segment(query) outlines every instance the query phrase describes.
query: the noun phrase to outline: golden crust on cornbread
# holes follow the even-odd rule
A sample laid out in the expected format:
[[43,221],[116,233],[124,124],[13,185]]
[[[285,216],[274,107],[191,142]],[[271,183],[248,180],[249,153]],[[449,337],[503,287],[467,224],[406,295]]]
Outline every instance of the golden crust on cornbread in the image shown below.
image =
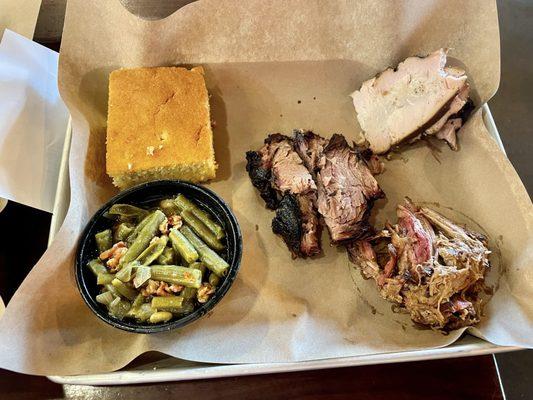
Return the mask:
[[208,96],[202,68],[157,67],[147,68],[119,69],[110,73],[106,154],[106,169],[114,184],[120,188],[125,188],[143,182],[161,179],[181,179],[194,182],[206,181],[215,177],[217,166],[215,162]]

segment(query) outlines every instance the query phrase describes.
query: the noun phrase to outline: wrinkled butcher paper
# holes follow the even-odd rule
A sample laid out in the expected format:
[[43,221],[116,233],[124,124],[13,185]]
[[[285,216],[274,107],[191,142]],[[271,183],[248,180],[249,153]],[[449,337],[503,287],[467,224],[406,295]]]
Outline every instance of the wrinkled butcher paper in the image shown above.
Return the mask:
[[[329,246],[324,233],[325,256],[314,260],[292,260],[280,238],[271,233],[272,212],[267,210],[245,173],[244,151],[258,148],[268,132],[290,133],[292,128],[307,128],[326,136],[338,131],[351,140],[360,140],[360,131],[349,96],[364,80],[411,55],[426,54],[440,47],[450,48],[450,62],[465,67],[480,105],[494,95],[499,83],[499,35],[495,1],[322,1],[198,1],[159,21],[145,20],[131,14],[117,1],[70,0],[68,5],[60,59],[59,88],[72,116],[73,135],[70,156],[71,203],[67,217],[54,242],[17,291],[0,322],[0,367],[33,374],[80,374],[117,370],[145,351],[154,350],[183,359],[216,363],[287,362],[442,347],[456,341],[463,331],[447,334],[415,328],[407,315],[391,312],[391,304],[380,298],[373,282],[363,280],[342,249]],[[129,334],[102,323],[84,304],[75,285],[73,263],[78,236],[91,215],[116,192],[104,170],[108,73],[118,67],[204,64],[214,120],[216,157],[220,166],[216,180],[208,185],[231,205],[243,230],[244,253],[237,281],[212,314],[180,330],[152,335]],[[479,325],[468,332],[496,344],[533,347],[532,203],[512,166],[489,135],[479,110],[459,133],[460,150],[455,153],[440,143],[435,150],[423,144],[409,147],[386,162],[386,172],[377,178],[388,197],[375,203],[372,220],[379,224],[394,217],[395,205],[407,195],[417,202],[428,202],[447,215],[489,235],[494,253],[488,283],[496,290]]]

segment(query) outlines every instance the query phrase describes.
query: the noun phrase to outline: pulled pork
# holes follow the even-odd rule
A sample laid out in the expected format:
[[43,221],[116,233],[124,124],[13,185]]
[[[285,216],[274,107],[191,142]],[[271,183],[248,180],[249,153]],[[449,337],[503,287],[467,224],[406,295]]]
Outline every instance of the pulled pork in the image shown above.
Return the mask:
[[410,313],[411,319],[419,324],[446,331],[473,325],[479,322],[481,307],[480,293],[484,287],[484,277],[489,268],[487,241],[483,235],[468,230],[457,225],[440,214],[426,207],[417,207],[407,200],[405,205],[399,205],[397,209],[398,222],[395,226],[388,224],[385,230],[368,239],[354,242],[347,246],[351,261],[360,268],[362,275],[366,278],[375,280],[382,297],[399,305]]

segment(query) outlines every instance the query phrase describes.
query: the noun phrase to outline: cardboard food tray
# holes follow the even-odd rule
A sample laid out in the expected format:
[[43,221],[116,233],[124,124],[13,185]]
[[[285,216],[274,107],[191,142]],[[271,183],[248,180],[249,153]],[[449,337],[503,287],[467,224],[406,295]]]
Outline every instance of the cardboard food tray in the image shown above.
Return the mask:
[[[511,351],[520,349],[519,347],[505,346],[498,346],[487,342],[479,338],[467,334],[451,345],[441,348],[403,352],[383,353],[350,357],[334,358],[311,361],[284,363],[239,364],[212,364],[192,362],[164,356],[152,357],[141,357],[123,369],[110,373],[70,376],[48,376],[54,382],[62,384],[103,385],[136,384],[151,382],[175,381],[273,373],[378,364],[481,355]],[[50,244],[61,225],[65,217],[69,204],[68,157],[70,147],[71,129],[69,122],[66,134],[50,231],[49,240]],[[488,130],[505,154],[504,148],[488,106],[484,104],[482,108],[484,122]]]

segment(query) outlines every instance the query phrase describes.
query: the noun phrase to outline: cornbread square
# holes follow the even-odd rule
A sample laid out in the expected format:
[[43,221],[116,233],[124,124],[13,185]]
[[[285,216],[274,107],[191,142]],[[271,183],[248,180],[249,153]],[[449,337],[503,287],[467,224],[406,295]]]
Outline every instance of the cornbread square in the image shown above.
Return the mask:
[[180,179],[193,182],[205,181],[215,177],[217,166],[215,162],[208,96],[202,68],[156,67],[158,68],[139,68],[115,70],[110,74],[106,150],[106,170],[116,186],[123,189],[143,182],[162,179]]

